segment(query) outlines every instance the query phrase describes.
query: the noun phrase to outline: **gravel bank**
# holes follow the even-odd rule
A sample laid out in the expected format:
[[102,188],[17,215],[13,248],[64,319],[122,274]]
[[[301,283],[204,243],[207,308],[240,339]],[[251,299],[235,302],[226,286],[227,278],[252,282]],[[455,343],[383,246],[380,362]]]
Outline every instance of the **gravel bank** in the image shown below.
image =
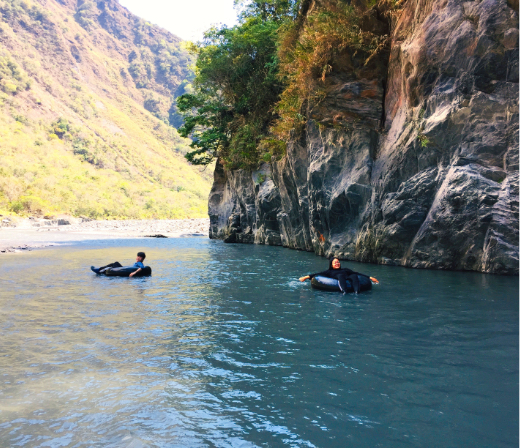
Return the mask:
[[51,246],[62,243],[92,239],[160,237],[174,238],[194,236],[208,236],[209,226],[209,219],[161,220],[92,220],[84,218],[76,218],[64,217],[56,219],[45,219],[35,218],[17,219],[6,217],[0,219],[0,253],[10,253],[26,251],[38,248]]

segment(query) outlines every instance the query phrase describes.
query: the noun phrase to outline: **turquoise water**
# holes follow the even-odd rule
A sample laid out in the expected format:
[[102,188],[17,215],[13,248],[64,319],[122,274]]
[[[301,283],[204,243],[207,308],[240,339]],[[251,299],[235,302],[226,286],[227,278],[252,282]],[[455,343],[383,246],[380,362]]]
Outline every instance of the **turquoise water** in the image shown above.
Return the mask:
[[[308,253],[264,246],[230,245],[201,238],[186,239],[95,241],[0,258],[0,446],[5,447],[368,447],[518,447],[518,278],[343,263],[379,279],[380,285],[358,296],[316,291],[296,280],[299,276],[325,269],[328,261]],[[138,250],[146,250],[154,277],[132,279],[97,277],[88,268],[116,260],[129,265]]]

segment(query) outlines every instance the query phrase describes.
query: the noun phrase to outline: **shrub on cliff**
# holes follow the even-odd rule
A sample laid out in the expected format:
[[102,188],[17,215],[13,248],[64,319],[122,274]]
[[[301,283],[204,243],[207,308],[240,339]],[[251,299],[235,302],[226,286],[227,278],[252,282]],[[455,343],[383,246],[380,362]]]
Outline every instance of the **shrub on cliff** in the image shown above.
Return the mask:
[[81,26],[87,30],[93,29],[95,23],[96,13],[96,5],[91,1],[88,0],[81,3],[78,7],[75,16],[74,16],[76,20]]
[[291,137],[300,132],[305,124],[309,109],[320,103],[325,96],[325,80],[340,64],[349,66],[352,71],[356,65],[364,67],[380,52],[387,48],[389,43],[389,28],[381,28],[375,18],[383,16],[390,23],[394,11],[398,10],[398,2],[393,0],[347,2],[340,0],[322,0],[314,5],[307,15],[304,26],[300,26],[297,22],[286,23],[279,32],[280,38],[278,55],[280,62],[280,77],[284,80],[285,88],[276,107],[278,118],[271,130],[274,136],[283,141],[288,141]]
[[31,81],[15,62],[10,58],[8,54],[0,52],[0,89],[6,93],[14,95],[22,91],[30,89],[31,85]]

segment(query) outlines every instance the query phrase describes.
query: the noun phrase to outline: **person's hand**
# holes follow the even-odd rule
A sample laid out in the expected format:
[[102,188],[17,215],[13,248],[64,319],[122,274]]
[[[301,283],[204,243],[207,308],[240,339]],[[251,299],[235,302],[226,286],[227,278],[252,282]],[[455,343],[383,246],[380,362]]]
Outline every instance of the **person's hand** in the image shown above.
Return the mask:
[[304,277],[299,278],[299,281],[303,282],[309,278],[308,276],[304,276]]
[[129,277],[133,277],[135,273],[136,272],[134,272],[130,274]]

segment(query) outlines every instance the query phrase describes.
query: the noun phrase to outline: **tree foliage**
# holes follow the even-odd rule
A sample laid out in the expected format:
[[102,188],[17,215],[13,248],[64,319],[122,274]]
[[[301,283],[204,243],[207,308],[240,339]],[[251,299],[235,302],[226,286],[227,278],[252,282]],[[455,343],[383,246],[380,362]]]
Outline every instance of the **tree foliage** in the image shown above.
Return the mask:
[[[299,10],[301,1],[299,0],[234,0],[235,6],[239,11],[240,18],[243,20],[252,17],[258,17],[267,22],[268,20],[278,22],[286,20],[288,18],[296,18]],[[309,3],[304,1],[303,3]]]
[[240,23],[234,27],[213,28],[206,33],[204,40],[191,48],[198,55],[193,93],[183,95],[178,99],[177,108],[184,115],[185,124],[179,130],[182,136],[193,138],[192,149],[186,156],[193,164],[208,164],[217,157],[229,168],[255,167],[261,160],[270,160],[272,156],[278,157],[284,155],[286,143],[303,129],[310,109],[324,98],[325,81],[340,58],[357,61],[362,66],[388,46],[388,27],[372,28],[374,21],[383,16],[390,24],[392,11],[398,8],[399,0],[234,0],[239,11]]
[[205,35],[204,40],[192,49],[198,56],[194,84],[195,92],[178,97],[177,108],[184,116],[184,125],[179,130],[182,136],[191,136],[193,151],[185,156],[194,164],[208,164],[217,156],[229,167],[237,168],[257,165],[260,156],[259,143],[267,134],[274,117],[274,107],[284,87],[278,76],[277,35],[280,25],[296,11],[298,2],[291,0],[266,0],[268,1],[236,2],[240,11],[240,24],[234,27],[211,28]]
[[6,93],[14,95],[22,91],[31,89],[31,81],[15,62],[10,58],[8,54],[0,51],[0,90]]

